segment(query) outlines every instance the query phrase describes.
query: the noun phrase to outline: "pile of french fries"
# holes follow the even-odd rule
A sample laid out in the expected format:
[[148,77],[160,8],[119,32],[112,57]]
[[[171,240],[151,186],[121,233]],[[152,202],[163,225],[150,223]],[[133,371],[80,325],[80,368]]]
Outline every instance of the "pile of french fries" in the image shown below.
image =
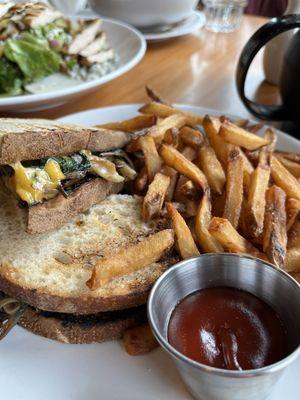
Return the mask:
[[[130,132],[133,139],[126,149],[133,157],[138,174],[131,188],[132,192],[143,197],[142,218],[146,221],[168,217],[173,230],[166,229],[147,238],[137,244],[121,250],[109,258],[100,260],[95,267],[91,278],[87,284],[93,290],[116,278],[133,272],[159,260],[174,244],[180,257],[185,259],[209,252],[226,252],[247,254],[270,262],[291,274],[300,282],[300,154],[275,151],[277,137],[275,131],[268,127],[260,137],[263,127],[259,124],[252,124],[247,120],[231,121],[225,117],[202,116],[177,109],[163,100],[150,89],[146,87],[150,102],[139,109],[140,115],[129,120],[101,125],[105,128]],[[145,353],[158,346],[148,327],[144,325],[125,332],[123,340],[127,352],[133,355]]]
[[107,128],[132,132],[133,138],[127,149],[136,159],[139,172],[133,186],[134,193],[144,196],[142,214],[145,221],[168,216],[175,233],[176,248],[182,259],[190,258],[204,252],[221,252],[244,253],[268,261],[299,278],[300,270],[300,154],[289,153],[275,150],[276,142],[276,132],[270,128],[266,129],[263,135],[259,136],[257,132],[262,130],[261,125],[251,125],[247,119],[233,122],[225,117],[202,116],[177,109],[163,100],[151,90],[146,89],[150,99],[149,103],[140,108],[140,115],[130,120],[103,125]]

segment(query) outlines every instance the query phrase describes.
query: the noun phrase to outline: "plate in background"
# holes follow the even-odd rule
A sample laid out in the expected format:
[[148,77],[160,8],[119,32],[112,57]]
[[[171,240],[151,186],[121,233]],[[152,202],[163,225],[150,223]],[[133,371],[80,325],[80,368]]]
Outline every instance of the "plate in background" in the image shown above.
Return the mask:
[[[127,355],[118,341],[89,345],[67,345],[52,341],[32,334],[17,326],[0,344],[0,384],[2,397],[15,400],[33,400],[37,399],[50,400],[101,400],[192,400],[191,396],[186,391],[173,364],[162,349],[158,349],[147,355],[134,357]],[[139,105],[125,105],[95,109],[73,114],[60,119],[61,122],[93,125],[130,118],[136,115]],[[298,383],[300,372],[300,359],[293,366],[289,367],[276,386],[273,393],[267,400],[297,399],[299,395]],[[278,131],[278,140],[277,147],[283,150],[300,152],[300,142],[286,134]],[[189,106],[178,106],[182,109],[200,114],[222,115],[223,112]]]
[[57,90],[41,94],[29,94],[18,96],[0,97],[0,111],[19,112],[37,111],[58,106],[75,99],[90,92],[94,91],[104,84],[119,77],[127,72],[140,62],[144,55],[146,50],[146,42],[142,34],[134,28],[124,23],[110,19],[103,18],[102,28],[107,34],[108,41],[111,47],[116,50],[120,60],[119,64],[115,70],[102,77],[67,88],[57,88]]

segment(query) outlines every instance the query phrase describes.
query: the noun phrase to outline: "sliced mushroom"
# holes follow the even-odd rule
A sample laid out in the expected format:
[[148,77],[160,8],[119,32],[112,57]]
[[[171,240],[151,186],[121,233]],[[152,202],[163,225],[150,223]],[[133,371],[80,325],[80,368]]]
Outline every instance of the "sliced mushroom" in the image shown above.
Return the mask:
[[78,54],[83,50],[91,43],[93,42],[99,31],[102,21],[99,19],[95,19],[97,20],[94,20],[84,29],[80,33],[76,35],[74,39],[70,45],[68,51],[69,54]]
[[90,56],[85,58],[84,60],[87,64],[91,65],[89,64],[99,63],[99,64],[112,59],[114,58],[114,53],[113,49],[109,49],[96,54]]
[[79,53],[80,55],[84,57],[88,57],[95,54],[99,53],[104,47],[106,43],[106,35],[103,31],[100,36],[96,37],[96,39],[91,43],[83,50]]

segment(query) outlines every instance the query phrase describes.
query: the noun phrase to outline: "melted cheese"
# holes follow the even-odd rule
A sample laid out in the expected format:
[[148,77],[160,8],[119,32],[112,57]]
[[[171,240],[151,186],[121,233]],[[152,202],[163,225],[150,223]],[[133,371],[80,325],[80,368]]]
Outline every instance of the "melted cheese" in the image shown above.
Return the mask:
[[17,194],[21,199],[31,205],[41,202],[46,199],[54,198],[57,194],[57,189],[60,183],[65,177],[60,168],[59,164],[55,161],[50,159],[45,165],[44,169],[32,167],[26,168],[19,162],[11,165],[15,172],[13,176],[9,180],[9,185]]

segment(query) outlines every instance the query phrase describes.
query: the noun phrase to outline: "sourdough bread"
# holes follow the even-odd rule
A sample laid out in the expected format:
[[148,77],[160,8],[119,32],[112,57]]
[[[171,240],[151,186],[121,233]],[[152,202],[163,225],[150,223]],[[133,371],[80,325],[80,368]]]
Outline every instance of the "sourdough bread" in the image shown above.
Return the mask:
[[120,339],[126,329],[142,324],[146,321],[146,308],[142,306],[136,308],[113,312],[103,313],[85,316],[78,316],[66,314],[59,314],[44,312],[28,307],[19,322],[19,325],[35,334],[64,343],[77,344],[88,344]]
[[130,142],[130,134],[124,132],[76,125],[64,124],[49,120],[39,119],[0,118],[0,164],[9,164],[17,161],[32,160],[53,156],[70,154],[85,149],[93,151],[104,151],[123,147]]
[[83,214],[79,215],[72,221],[55,231],[36,235],[30,235],[24,231],[24,220],[20,211],[12,204],[10,196],[5,196],[5,192],[0,189],[0,290],[9,295],[42,310],[57,312],[84,314],[92,314],[105,311],[129,308],[145,303],[149,291],[153,284],[168,266],[172,265],[178,259],[173,256],[168,255],[162,260],[134,273],[124,276],[97,290],[92,291],[86,286],[86,282],[90,277],[93,266],[99,257],[107,256],[130,244],[136,243],[151,234],[166,227],[165,221],[144,223],[141,217],[141,198],[127,195],[112,195]]

